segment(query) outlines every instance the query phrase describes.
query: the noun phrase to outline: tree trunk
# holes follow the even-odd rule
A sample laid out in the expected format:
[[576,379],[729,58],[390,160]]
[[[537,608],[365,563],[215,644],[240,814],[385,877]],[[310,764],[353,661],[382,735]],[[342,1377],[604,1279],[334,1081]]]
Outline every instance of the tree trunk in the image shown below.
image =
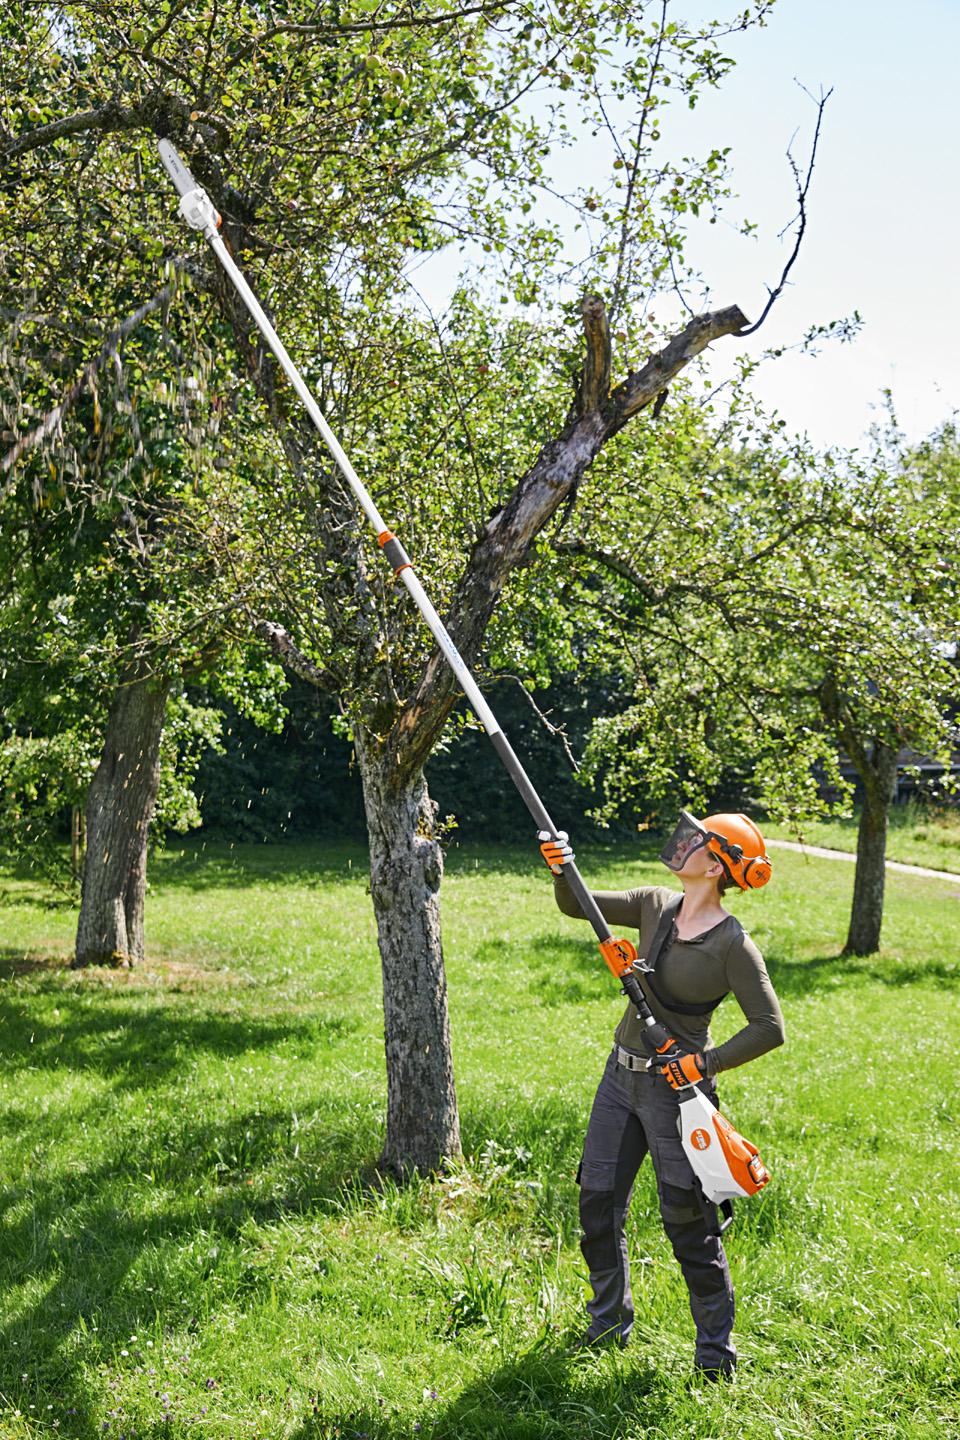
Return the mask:
[[159,786],[161,740],[170,681],[150,673],[144,661],[135,661],[126,669],[109,715],[103,753],[89,788],[86,805],[87,850],[84,865],[81,903],[74,964],[79,967],[90,964],[135,965],[144,957],[144,911],[148,834]]
[[459,1155],[461,1147],[441,937],[439,889],[443,870],[443,855],[435,833],[436,805],[430,800],[422,771],[401,780],[392,756],[375,755],[367,737],[355,728],[355,746],[362,777],[371,856],[371,892],[377,923],[382,967],[387,1085],[387,1122],[380,1164],[398,1174],[436,1171],[446,1157]]
[[845,952],[860,955],[872,954],[879,949],[882,920],[885,878],[885,852],[889,811],[895,792],[897,769],[897,749],[876,740],[873,745],[869,772],[861,777],[864,782],[864,803],[859,826],[852,909]]

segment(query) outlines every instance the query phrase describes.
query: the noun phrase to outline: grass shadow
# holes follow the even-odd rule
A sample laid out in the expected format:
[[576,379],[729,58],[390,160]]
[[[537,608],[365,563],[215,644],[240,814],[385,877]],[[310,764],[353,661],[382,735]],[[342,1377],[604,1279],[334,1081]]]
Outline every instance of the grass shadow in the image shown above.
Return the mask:
[[0,982],[9,980],[15,977],[30,975],[48,976],[64,972],[70,968],[70,962],[62,956],[36,957],[24,953],[22,948],[7,946],[0,946]]
[[855,956],[839,952],[800,959],[785,955],[773,946],[765,955],[766,968],[780,1000],[794,1000],[822,991],[828,985],[831,990],[857,988],[873,983],[896,988],[922,984],[954,989],[960,987],[960,964],[933,957],[907,962],[883,952],[867,956]]
[[[402,1187],[377,1173],[374,1156],[381,1140],[382,1115],[375,1109],[358,1110],[355,1094],[328,1077],[311,1102],[313,1116],[274,1104],[268,1110],[246,1106],[228,1117],[207,1118],[200,1102],[158,1117],[117,1103],[114,1089],[72,1114],[73,1131],[110,1136],[94,1160],[63,1153],[61,1117],[14,1103],[5,1109],[3,1125],[25,1148],[15,1183],[6,1187],[0,1211],[4,1239],[2,1269],[8,1319],[0,1328],[0,1390],[26,1406],[41,1400],[23,1384],[20,1372],[56,1374],[56,1392],[66,1398],[59,1412],[59,1434],[89,1440],[93,1414],[102,1413],[103,1391],[96,1360],[110,1364],[134,1335],[158,1339],[187,1324],[187,1318],[284,1303],[285,1272],[272,1257],[273,1240],[259,1249],[250,1227],[271,1233],[294,1218],[332,1216],[405,1232],[432,1227],[450,1192],[432,1177]],[[465,1120],[466,1143],[488,1148],[480,1201],[492,1215],[506,1215],[534,1162],[533,1144],[556,1160],[557,1135],[550,1126],[571,1120],[554,1100],[508,1122],[496,1107]],[[141,1070],[122,1073],[121,1086],[151,1092],[153,1077]],[[178,1027],[176,1017],[157,1017],[160,1049]],[[312,1417],[305,1433],[323,1435],[320,1418]],[[49,1037],[34,1036],[34,1046],[49,1046]],[[326,1280],[318,1273],[318,1301]]]
[[[332,1010],[322,1015],[279,1013],[274,1016],[252,1016],[245,1011],[186,1008],[180,1005],[131,1010],[126,1004],[122,987],[100,992],[96,1008],[84,1003],[84,992],[59,991],[56,1015],[26,1013],[19,996],[0,993],[0,1049],[7,1074],[28,1070],[91,1072],[112,1084],[114,1094],[156,1086],[194,1064],[197,1053],[227,1059],[269,1051],[281,1043],[294,1046],[300,1059],[312,1057],[318,1048],[332,1049],[358,1029],[358,1019]],[[45,974],[64,968],[41,962],[29,968]]]
[[[678,1397],[683,1395],[681,1378],[669,1367],[659,1368],[648,1355],[616,1351],[576,1357],[566,1354],[561,1337],[549,1333],[536,1346],[502,1361],[447,1403],[427,1391],[419,1420],[414,1421],[414,1430],[441,1440],[603,1440],[613,1440],[633,1425],[650,1434],[669,1434],[677,1419]],[[331,1411],[319,1393],[312,1398],[312,1409],[291,1434],[291,1440],[327,1440],[336,1435],[348,1440],[398,1440],[411,1434],[410,1414],[393,1419],[388,1401],[346,1413]]]
[[[264,1134],[289,1136],[290,1114],[277,1112],[261,1116],[239,1116],[216,1140],[219,1156],[240,1156],[239,1168],[223,1174],[218,1195],[202,1206],[187,1197],[199,1177],[189,1154],[168,1152],[166,1158],[190,1176],[190,1185],[159,1214],[118,1200],[118,1183],[123,1177],[114,1156],[96,1168],[66,1177],[61,1185],[47,1185],[42,1197],[21,1189],[4,1193],[5,1209],[20,1207],[18,1217],[4,1216],[5,1289],[37,1298],[19,1301],[15,1317],[0,1327],[0,1390],[8,1396],[22,1391],[22,1384],[44,1355],[70,1408],[60,1409],[57,1433],[82,1440],[102,1432],[92,1419],[103,1405],[102,1377],[77,1342],[78,1332],[108,1361],[129,1344],[129,1337],[169,1334],[172,1322],[192,1328],[208,1319],[222,1303],[245,1309],[274,1300],[281,1283],[267,1253],[258,1256],[244,1243],[251,1226],[269,1228],[344,1192],[360,1172],[355,1156],[349,1170],[328,1175],[325,1185],[313,1193],[291,1182],[283,1194],[254,1184],[249,1177],[265,1167],[269,1157],[246,1145],[250,1123],[259,1123]],[[137,1433],[181,1433],[147,1423],[136,1425]],[[159,1168],[150,1175],[160,1185],[177,1180]]]

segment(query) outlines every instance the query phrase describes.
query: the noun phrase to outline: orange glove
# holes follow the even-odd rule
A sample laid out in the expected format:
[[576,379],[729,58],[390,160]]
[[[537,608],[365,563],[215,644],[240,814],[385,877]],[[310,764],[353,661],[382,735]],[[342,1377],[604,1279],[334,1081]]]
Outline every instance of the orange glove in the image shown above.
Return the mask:
[[538,837],[541,842],[541,851],[548,866],[554,874],[561,874],[563,865],[574,860],[574,853],[568,842],[569,838],[566,832],[560,831],[554,836],[545,831],[540,831]]
[[661,1072],[673,1089],[678,1090],[704,1079],[706,1075],[704,1056],[698,1052],[679,1055],[661,1068]]

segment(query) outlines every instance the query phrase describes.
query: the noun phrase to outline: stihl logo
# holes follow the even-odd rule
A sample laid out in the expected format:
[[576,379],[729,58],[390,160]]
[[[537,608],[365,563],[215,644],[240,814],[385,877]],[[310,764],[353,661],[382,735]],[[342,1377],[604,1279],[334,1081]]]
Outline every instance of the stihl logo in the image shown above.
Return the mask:
[[698,1128],[692,1131],[691,1136],[691,1140],[694,1146],[699,1150],[706,1150],[709,1146],[711,1142],[711,1137],[704,1129]]

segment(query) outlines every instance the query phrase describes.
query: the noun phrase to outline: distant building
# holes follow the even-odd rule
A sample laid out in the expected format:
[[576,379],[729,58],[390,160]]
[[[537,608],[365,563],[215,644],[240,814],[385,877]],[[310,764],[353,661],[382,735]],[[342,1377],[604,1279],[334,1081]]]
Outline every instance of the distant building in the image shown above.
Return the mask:
[[[960,747],[952,752],[951,763],[947,766],[916,750],[907,747],[900,750],[897,757],[897,776],[893,804],[902,804],[914,798],[939,800],[943,803],[960,804],[960,797],[944,794],[936,782],[946,774],[960,777]],[[862,783],[853,764],[845,752],[840,751],[840,774],[855,786],[855,800],[862,798]]]

